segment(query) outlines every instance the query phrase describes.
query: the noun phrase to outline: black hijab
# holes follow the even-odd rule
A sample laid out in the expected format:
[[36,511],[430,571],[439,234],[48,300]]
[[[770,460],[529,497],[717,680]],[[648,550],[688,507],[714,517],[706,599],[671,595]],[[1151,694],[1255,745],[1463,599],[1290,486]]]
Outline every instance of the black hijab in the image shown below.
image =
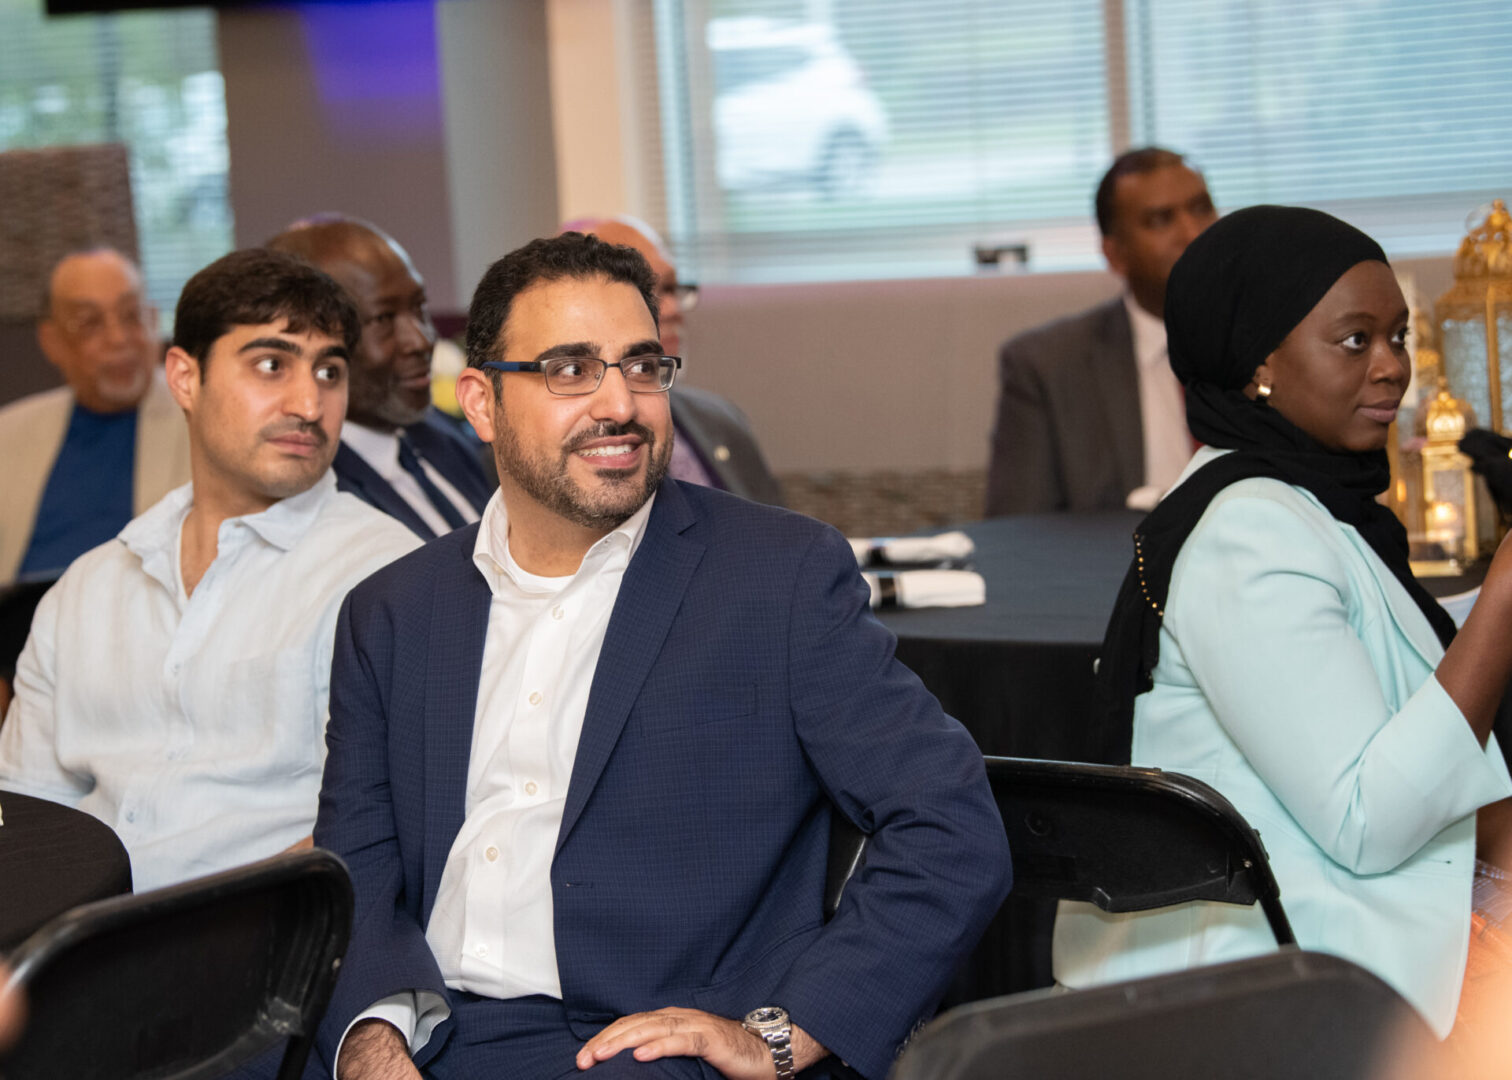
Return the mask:
[[1134,698],[1150,689],[1159,653],[1159,636],[1172,569],[1180,549],[1214,497],[1228,485],[1249,477],[1271,477],[1310,491],[1337,520],[1354,526],[1416,602],[1445,646],[1454,635],[1454,622],[1413,577],[1408,563],[1406,531],[1396,517],[1374,498],[1390,484],[1387,452],[1331,452],[1261,401],[1252,401],[1242,393],[1254,372],[1348,270],[1363,261],[1387,262],[1380,246],[1359,230],[1319,210],[1257,205],[1223,217],[1194,240],[1173,268],[1167,285],[1165,318],[1171,367],[1185,387],[1188,422],[1193,436],[1206,445],[1233,450],[1192,473],[1141,522],[1135,533],[1135,558],[1122,584],[1102,647],[1097,677],[1116,760],[1128,762]]

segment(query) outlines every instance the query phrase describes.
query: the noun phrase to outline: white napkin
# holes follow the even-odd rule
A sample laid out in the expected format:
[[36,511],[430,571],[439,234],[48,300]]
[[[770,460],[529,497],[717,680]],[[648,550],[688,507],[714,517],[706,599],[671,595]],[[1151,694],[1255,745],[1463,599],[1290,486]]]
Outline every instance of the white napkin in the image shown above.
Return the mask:
[[892,591],[891,599],[898,607],[909,608],[978,606],[985,603],[985,583],[981,575],[973,571],[955,570],[915,570],[899,572],[890,576],[891,590],[886,589],[876,573],[862,574],[871,589],[871,607],[883,605],[885,592]]
[[914,563],[966,558],[974,552],[974,543],[967,534],[958,530],[924,537],[877,538],[849,539],[850,544],[859,564],[865,565],[874,552],[879,553],[892,563]]

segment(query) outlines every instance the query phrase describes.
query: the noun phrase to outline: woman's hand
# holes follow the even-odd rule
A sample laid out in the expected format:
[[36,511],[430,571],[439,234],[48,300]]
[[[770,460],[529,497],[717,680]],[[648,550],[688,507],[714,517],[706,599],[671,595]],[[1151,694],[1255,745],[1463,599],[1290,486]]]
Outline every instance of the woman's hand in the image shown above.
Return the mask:
[[1449,647],[1436,672],[1437,679],[1464,715],[1482,746],[1486,744],[1498,706],[1512,676],[1512,532],[1499,545],[1475,603],[1461,630]]

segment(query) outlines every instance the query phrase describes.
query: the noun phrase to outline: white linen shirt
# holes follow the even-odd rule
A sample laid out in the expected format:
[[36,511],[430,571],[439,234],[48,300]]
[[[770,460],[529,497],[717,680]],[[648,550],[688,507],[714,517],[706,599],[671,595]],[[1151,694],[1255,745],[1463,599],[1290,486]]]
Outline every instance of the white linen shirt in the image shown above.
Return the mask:
[[14,699],[0,734],[0,786],[84,809],[115,829],[129,852],[136,891],[163,886],[276,854],[311,833],[321,778],[334,626],[340,604],[353,584],[419,545],[409,529],[350,495],[338,493],[329,471],[314,487],[256,514],[225,520],[219,528],[216,557],[191,595],[185,595],[180,568],[180,535],[192,501],[192,484],[175,489],[109,541],[78,558],[39,604],[16,674]]
[[1145,467],[1144,485],[1162,494],[1175,484],[1192,456],[1193,446],[1187,425],[1184,397],[1180,383],[1171,369],[1163,320],[1147,312],[1129,295],[1125,295],[1124,303],[1129,316],[1137,365]]
[[[425,933],[446,986],[501,1000],[535,994],[562,997],[555,950],[553,897],[550,871],[589,695],[609,621],[626,570],[643,537],[655,497],[589,549],[575,574],[547,579],[524,571],[510,555],[508,518],[501,494],[497,490],[483,513],[472,560],[492,593],[469,761],[464,822],[452,844]],[[394,1024],[417,1052],[450,1010],[435,994],[406,992],[387,997],[353,1020],[382,1019]]]
[[[450,532],[452,528],[421,488],[416,479],[399,464],[399,438],[397,432],[383,432],[349,421],[343,425],[341,440],[373,469],[425,522],[438,537]],[[416,449],[416,455],[425,474],[461,515],[464,524],[479,520],[479,514],[470,502]]]

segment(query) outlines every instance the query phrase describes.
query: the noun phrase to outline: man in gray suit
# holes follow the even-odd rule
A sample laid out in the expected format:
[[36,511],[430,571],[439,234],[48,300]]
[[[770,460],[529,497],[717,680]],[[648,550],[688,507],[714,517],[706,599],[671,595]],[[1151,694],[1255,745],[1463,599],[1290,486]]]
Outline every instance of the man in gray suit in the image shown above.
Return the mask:
[[[674,450],[668,474],[675,479],[723,489],[746,498],[771,505],[782,505],[782,490],[767,465],[744,414],[731,402],[716,394],[678,382],[671,393],[670,402],[675,433]],[[680,284],[676,270],[659,236],[648,224],[627,216],[608,218],[585,218],[567,222],[561,230],[594,234],[606,242],[631,246],[647,259],[658,278],[660,341],[670,355],[682,356],[680,336],[685,314],[696,297],[696,287]]]
[[1168,273],[1191,240],[1218,217],[1203,178],[1177,154],[1160,148],[1142,148],[1120,155],[1105,174],[1096,193],[1095,206],[1106,262],[1127,285],[1120,298],[1025,332],[1004,343],[1000,351],[1000,397],[988,471],[986,515],[1147,507],[1177,479],[1193,448],[1186,426],[1181,387],[1170,370],[1162,318]]

